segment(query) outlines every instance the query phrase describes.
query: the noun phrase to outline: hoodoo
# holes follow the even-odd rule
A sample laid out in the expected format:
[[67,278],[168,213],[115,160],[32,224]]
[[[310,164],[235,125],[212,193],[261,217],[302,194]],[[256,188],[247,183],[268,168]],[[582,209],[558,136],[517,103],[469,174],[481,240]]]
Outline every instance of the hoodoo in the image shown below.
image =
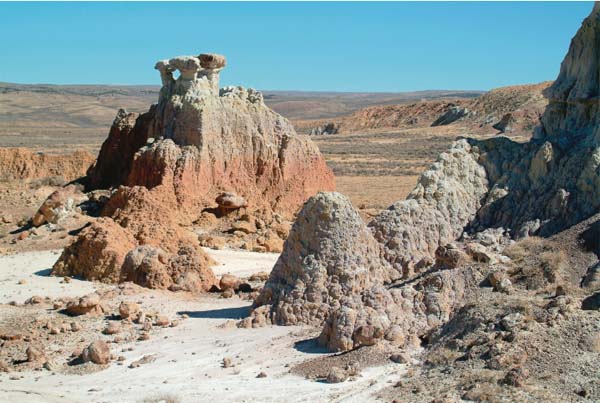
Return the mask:
[[[88,171],[88,188],[116,188],[102,211],[103,220],[86,229],[65,251],[54,267],[54,273],[62,275],[73,274],[104,281],[133,280],[145,286],[196,291],[209,289],[216,280],[209,267],[209,260],[199,245],[197,237],[180,227],[189,224],[205,209],[214,207],[215,199],[221,200],[225,194],[244,201],[237,207],[271,217],[274,212],[287,218],[295,214],[305,200],[320,190],[334,190],[334,177],[318,149],[307,136],[298,136],[290,122],[267,107],[260,92],[240,87],[219,88],[219,74],[226,64],[225,56],[214,54],[202,54],[198,56],[181,56],[156,63],[162,82],[158,103],[141,115],[119,111],[96,162]],[[120,237],[136,240],[122,245],[112,245],[111,233],[116,231]],[[102,232],[106,242],[95,242],[93,234]],[[229,203],[225,209],[219,205],[222,215],[235,206]],[[110,258],[93,259],[89,256],[106,256]],[[94,262],[103,267],[94,267]]]
[[[188,211],[213,205],[215,198],[224,191],[233,192],[245,198],[250,209],[267,208],[286,215],[295,213],[306,199],[321,190],[334,190],[334,177],[318,149],[307,136],[298,136],[289,121],[266,106],[261,93],[255,90],[238,87],[219,88],[219,74],[226,64],[225,56],[214,54],[202,54],[198,56],[183,56],[157,62],[156,69],[160,72],[162,83],[158,104],[152,106],[149,111],[139,116],[120,111],[94,165],[88,172],[91,188],[99,188],[122,185],[146,187],[150,189],[160,186],[177,197],[178,208]],[[177,71],[180,77],[173,77]]]

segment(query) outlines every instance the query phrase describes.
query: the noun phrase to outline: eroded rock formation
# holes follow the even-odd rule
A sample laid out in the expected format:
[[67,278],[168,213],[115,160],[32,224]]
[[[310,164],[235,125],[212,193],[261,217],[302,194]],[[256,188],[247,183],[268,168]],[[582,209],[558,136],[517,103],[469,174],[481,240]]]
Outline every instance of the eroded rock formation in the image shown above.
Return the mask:
[[[198,237],[182,227],[190,224],[206,208],[214,206],[216,196],[223,215],[231,209],[243,208],[256,212],[276,212],[291,216],[307,198],[318,191],[334,188],[333,176],[316,146],[306,137],[297,135],[289,122],[266,106],[260,92],[240,87],[219,88],[219,73],[226,65],[225,57],[214,54],[203,54],[199,56],[183,56],[157,62],[155,67],[160,73],[163,86],[157,104],[141,115],[119,111],[96,162],[88,171],[88,186],[92,188],[116,188],[101,212],[102,219],[85,229],[64,252],[54,268],[54,274],[70,274],[103,281],[133,281],[146,287],[194,291],[207,290],[217,282],[210,268],[211,261],[199,245]],[[277,249],[280,245],[271,245],[265,237],[264,245],[267,250]],[[113,239],[124,241],[113,245]],[[173,77],[177,70],[180,74],[178,78]]]
[[86,151],[78,151],[68,154],[51,154],[36,152],[22,148],[0,148],[0,179],[5,180],[10,180],[19,179],[28,180],[45,178],[54,176],[60,177],[67,182],[85,176],[85,169],[94,161],[94,156]]
[[392,272],[388,263],[380,257],[380,247],[377,243],[348,199],[339,193],[320,193],[305,204],[289,234],[284,249],[255,305],[269,305],[268,320],[278,324],[287,325],[302,323],[322,325],[331,310],[339,309],[344,303],[342,299],[349,295],[359,295],[365,290],[376,284],[390,281]]
[[[320,341],[332,350],[346,350],[360,345],[371,344],[382,338],[402,344],[416,337],[424,337],[449,320],[454,312],[473,296],[489,267],[484,265],[497,259],[486,248],[493,247],[502,250],[503,237],[522,238],[534,235],[549,236],[580,222],[600,209],[600,152],[598,110],[600,67],[598,49],[600,26],[600,5],[596,4],[572,42],[558,78],[546,92],[549,104],[533,139],[527,143],[518,143],[504,137],[485,140],[460,139],[424,173],[407,199],[396,203],[376,217],[369,225],[375,239],[381,246],[382,256],[391,266],[392,270],[385,264],[377,265],[360,288],[339,288],[334,309],[324,309],[317,318],[319,322],[325,319]],[[327,250],[326,245],[339,245],[339,231],[315,231],[315,224],[301,214],[292,232],[319,237],[308,242],[300,242],[292,235],[286,242],[283,253],[256,305],[254,318],[267,311],[272,313],[275,323],[301,322],[315,324],[314,317],[303,313],[323,306],[320,299],[305,298],[305,284],[335,284],[339,278],[355,278],[354,266],[339,265],[340,270],[322,270],[334,260],[328,253],[308,253],[307,245],[319,245],[309,250]],[[374,255],[351,246],[337,251],[349,261]],[[496,284],[493,289],[505,292],[510,289],[510,280],[493,277]],[[325,198],[319,211],[337,211],[333,202]],[[345,246],[355,245],[353,235],[347,232]],[[446,245],[454,241],[465,241],[464,252],[456,245]],[[304,209],[310,209],[318,200],[310,200]],[[362,235],[363,245],[370,236]]]
[[[306,136],[298,136],[290,122],[266,106],[259,91],[238,87],[218,88],[219,72],[226,65],[224,56],[204,54],[198,57],[186,56],[158,62],[156,68],[160,72],[163,85],[158,103],[146,113],[139,116],[120,111],[95,165],[89,172],[91,187],[101,187],[122,185],[152,188],[163,185],[165,191],[176,195],[179,208],[190,210],[211,206],[216,196],[225,191],[232,191],[245,198],[252,209],[268,207],[285,214],[295,213],[307,198],[321,190],[334,190],[334,179],[317,147]],[[176,80],[172,75],[178,69],[181,75]]]

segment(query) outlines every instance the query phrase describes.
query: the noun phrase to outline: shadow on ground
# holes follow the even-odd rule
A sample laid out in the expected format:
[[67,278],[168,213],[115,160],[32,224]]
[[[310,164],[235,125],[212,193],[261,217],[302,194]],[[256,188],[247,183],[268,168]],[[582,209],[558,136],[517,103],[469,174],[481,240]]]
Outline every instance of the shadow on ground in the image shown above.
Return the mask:
[[318,338],[315,337],[310,339],[302,340],[294,343],[294,348],[298,351],[303,353],[314,354],[325,354],[330,353],[326,348],[318,343]]
[[181,315],[186,314],[191,318],[195,318],[222,319],[242,319],[248,316],[251,308],[251,304],[243,307],[229,308],[216,309],[204,311],[181,311],[177,313]]
[[46,269],[43,269],[38,271],[33,274],[37,275],[35,276],[48,277],[51,275],[52,269],[50,268]]

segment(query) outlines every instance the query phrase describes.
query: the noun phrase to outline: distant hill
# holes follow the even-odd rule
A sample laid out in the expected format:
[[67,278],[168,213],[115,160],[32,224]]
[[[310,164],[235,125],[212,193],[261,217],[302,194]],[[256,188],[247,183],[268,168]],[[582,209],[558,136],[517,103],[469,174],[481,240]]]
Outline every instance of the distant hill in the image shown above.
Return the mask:
[[[81,145],[96,149],[105,137],[118,109],[123,108],[135,112],[144,112],[158,99],[159,86],[75,85],[24,84],[0,83],[0,146],[60,147]],[[275,110],[292,120],[305,119],[330,118],[351,113],[362,108],[374,105],[396,104],[414,101],[450,97],[473,98],[482,94],[481,92],[465,91],[425,91],[401,93],[351,93],[284,91],[264,91],[265,102]]]

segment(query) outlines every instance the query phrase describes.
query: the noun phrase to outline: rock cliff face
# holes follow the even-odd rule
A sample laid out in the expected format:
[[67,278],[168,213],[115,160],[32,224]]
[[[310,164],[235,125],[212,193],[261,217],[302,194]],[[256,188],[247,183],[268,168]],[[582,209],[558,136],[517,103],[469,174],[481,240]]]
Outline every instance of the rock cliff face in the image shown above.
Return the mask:
[[7,180],[21,179],[26,180],[39,179],[54,176],[59,176],[68,181],[74,180],[85,175],[85,169],[92,163],[94,159],[93,155],[85,151],[77,151],[69,154],[59,155],[32,152],[31,150],[20,148],[0,148],[0,179]]
[[431,257],[437,247],[460,237],[463,232],[474,233],[490,228],[504,228],[515,238],[533,235],[548,236],[578,222],[594,213],[600,206],[598,187],[600,183],[600,151],[598,139],[598,99],[600,66],[597,60],[600,24],[600,6],[596,5],[574,38],[557,79],[545,92],[549,99],[549,104],[541,119],[542,125],[536,129],[536,137],[527,143],[517,143],[503,137],[480,141],[471,139],[460,140],[421,176],[418,184],[406,201],[398,202],[375,218],[370,225],[377,239],[385,245],[386,256],[398,270],[403,266],[404,276],[411,274],[410,267],[424,257]]
[[[518,239],[533,235],[548,236],[563,230],[591,216],[600,209],[600,127],[598,105],[600,66],[600,7],[597,3],[574,38],[556,81],[546,92],[550,102],[533,139],[527,143],[517,143],[505,137],[486,140],[460,139],[424,173],[407,199],[396,203],[376,217],[368,226],[381,247],[382,257],[392,266],[392,270],[384,263],[377,265],[361,287],[331,288],[338,291],[334,309],[324,310],[318,320],[325,319],[320,341],[332,350],[346,350],[360,345],[371,344],[383,338],[398,344],[406,344],[416,337],[426,336],[447,321],[477,290],[489,267],[478,263],[496,259],[485,250],[491,245],[501,250],[505,235]],[[305,323],[314,323],[313,317],[301,314],[315,305],[313,300],[302,296],[304,283],[335,284],[338,279],[355,278],[356,270],[353,265],[335,264],[336,270],[324,270],[333,260],[330,253],[307,253],[306,245],[320,245],[309,250],[324,251],[326,245],[335,245],[345,262],[370,256],[375,260],[376,252],[369,254],[353,245],[368,244],[369,235],[361,235],[359,243],[347,232],[342,244],[338,230],[317,231],[314,223],[303,216],[316,205],[321,205],[316,214],[340,209],[333,196],[308,201],[294,228],[293,234],[312,234],[311,242],[298,241],[297,236],[290,237],[267,285],[257,300],[254,316],[265,311],[275,312],[276,323],[288,323],[286,317]],[[344,213],[332,217],[352,216],[351,206],[344,206]],[[498,279],[494,287],[501,290],[511,285]],[[449,243],[454,241],[467,242],[464,251]]]
[[558,144],[562,147],[582,141],[590,146],[597,146],[600,141],[600,116],[599,112],[600,98],[600,78],[598,74],[600,70],[600,48],[598,44],[600,40],[600,3],[595,3],[592,13],[584,21],[581,27],[571,42],[569,50],[561,65],[560,73],[553,85],[546,90],[544,94],[549,100],[549,105],[542,118],[542,127],[538,133],[538,137]]
[[[157,63],[163,83],[158,104],[141,116],[120,112],[103,147],[96,164],[89,171],[91,187],[102,187],[120,185],[154,187],[163,185],[165,190],[176,194],[179,206],[186,210],[209,206],[218,194],[224,191],[233,191],[247,199],[250,208],[269,207],[280,213],[295,213],[306,199],[321,190],[334,190],[334,179],[317,147],[306,136],[298,136],[290,122],[267,107],[260,92],[240,87],[218,88],[218,73],[225,65],[225,58],[219,55],[201,55],[197,57],[179,57]],[[180,78],[174,79],[174,70],[180,70]]]

